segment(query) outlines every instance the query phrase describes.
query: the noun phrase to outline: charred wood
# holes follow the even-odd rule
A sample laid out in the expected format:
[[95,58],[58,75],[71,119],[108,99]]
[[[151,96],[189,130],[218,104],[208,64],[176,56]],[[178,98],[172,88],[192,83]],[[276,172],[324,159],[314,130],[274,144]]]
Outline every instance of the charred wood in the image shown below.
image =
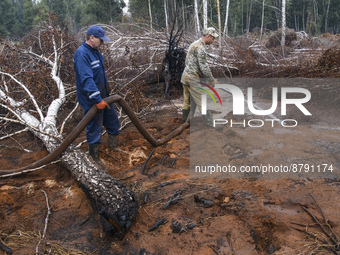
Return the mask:
[[144,170],[147,163],[153,154],[155,150],[153,150],[149,155],[148,157],[143,164],[141,170],[143,174],[144,172]]
[[191,223],[189,224],[188,224],[184,226],[180,229],[180,233],[187,232],[187,231],[192,229],[197,226],[195,225],[197,224]]
[[166,224],[168,222],[164,219],[162,219],[160,220],[153,225],[148,231],[149,232],[153,231],[159,228],[159,226]]
[[114,178],[98,165],[88,158],[88,157],[81,149],[71,148],[69,153],[63,155],[61,159],[63,164],[68,168],[78,181],[81,187],[91,200],[95,206],[100,216],[104,231],[108,234],[118,236],[119,238],[123,238],[131,224],[137,213],[139,208],[138,200],[134,193],[125,186],[125,185]]
[[12,250],[8,247],[6,246],[0,241],[0,250],[1,250],[7,254],[9,255],[13,254]]
[[181,188],[173,194],[168,201],[163,207],[163,209],[165,209],[169,208],[171,204],[173,204],[177,203],[180,197],[182,190],[182,188]]

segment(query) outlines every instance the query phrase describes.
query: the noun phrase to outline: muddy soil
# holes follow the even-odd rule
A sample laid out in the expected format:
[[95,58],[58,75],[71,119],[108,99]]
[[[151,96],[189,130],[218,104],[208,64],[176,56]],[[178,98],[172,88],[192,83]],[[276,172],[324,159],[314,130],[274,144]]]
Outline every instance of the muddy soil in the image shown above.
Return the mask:
[[[80,188],[77,182],[69,172],[58,163],[47,166],[40,170],[15,177],[0,179],[0,240],[16,254],[36,254],[37,249],[42,254],[47,254],[50,249],[52,254],[241,254],[332,254],[332,249],[336,249],[333,242],[316,223],[310,215],[315,215],[327,232],[331,230],[340,237],[340,193],[340,185],[335,173],[331,178],[264,178],[250,175],[239,178],[191,178],[190,173],[190,133],[189,129],[162,146],[155,148],[142,137],[131,123],[120,132],[119,151],[109,152],[104,134],[100,155],[107,166],[107,171],[137,194],[141,206],[137,217],[123,240],[108,236],[103,233],[97,211]],[[293,162],[315,165],[326,163],[332,166],[335,172],[340,168],[339,154],[340,150],[339,131],[339,114],[335,110],[330,116],[320,112],[314,120],[303,123],[288,131],[281,127],[273,129],[266,127],[262,129],[243,128],[233,129],[227,126],[220,129],[205,127],[191,131],[192,136],[210,135],[214,137],[226,139],[226,147],[218,152],[235,165],[265,162],[275,165]],[[29,134],[24,134],[1,142],[1,169],[11,169],[31,163],[47,154],[38,140]],[[180,111],[174,107],[168,107],[144,117],[142,121],[155,138],[163,137],[181,124]],[[171,196],[181,193],[178,200],[165,207]],[[322,124],[326,118],[334,119],[331,126]],[[164,223],[152,231],[152,226],[160,220]],[[45,226],[46,238],[40,243]],[[216,150],[207,143],[206,150]],[[320,208],[328,222],[326,227]],[[85,139],[84,131],[77,142]],[[37,152],[24,152],[23,147]],[[143,168],[144,163],[152,152],[152,155]],[[317,239],[328,241],[331,246]],[[47,225],[45,219],[50,210]],[[86,143],[82,147],[86,152]]]

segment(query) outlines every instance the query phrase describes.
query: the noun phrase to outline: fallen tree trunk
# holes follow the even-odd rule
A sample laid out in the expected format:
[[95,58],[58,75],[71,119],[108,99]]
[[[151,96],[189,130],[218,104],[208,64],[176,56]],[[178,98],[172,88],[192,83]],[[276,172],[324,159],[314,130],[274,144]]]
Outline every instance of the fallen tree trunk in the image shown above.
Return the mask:
[[[96,106],[93,106],[83,119],[77,126],[65,139],[60,145],[55,138],[53,144],[50,140],[50,149],[53,150],[48,156],[28,166],[19,169],[7,170],[0,170],[0,176],[4,176],[16,173],[21,173],[25,170],[42,166],[54,160],[62,154],[61,161],[64,166],[75,176],[81,187],[91,200],[99,212],[104,231],[109,234],[123,238],[136,215],[139,208],[138,200],[134,193],[117,180],[110,175],[100,166],[90,159],[82,150],[70,145],[83,130],[96,114],[98,110]],[[158,140],[152,137],[150,133],[145,128],[133,111],[123,98],[117,95],[114,95],[104,99],[109,104],[116,102],[121,106],[141,134],[154,146],[159,146],[165,143],[180,133],[189,126],[189,119],[181,126],[163,138]],[[49,126],[50,130],[49,133],[56,133],[55,126]]]
[[91,200],[96,209],[100,215],[102,226],[103,224],[103,229],[107,234],[114,235],[122,239],[137,214],[139,207],[138,199],[135,194],[122,183],[114,178],[86,155],[81,149],[75,148],[69,148],[67,153],[63,154],[61,158],[62,163],[75,177],[84,191]]

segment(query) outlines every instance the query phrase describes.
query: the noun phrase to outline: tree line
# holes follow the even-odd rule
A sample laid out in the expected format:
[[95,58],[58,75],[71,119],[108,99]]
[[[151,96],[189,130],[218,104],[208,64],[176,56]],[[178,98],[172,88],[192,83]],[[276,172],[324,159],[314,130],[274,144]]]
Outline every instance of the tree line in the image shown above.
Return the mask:
[[[175,20],[182,24],[185,29],[196,29],[208,26],[221,27],[223,32],[233,36],[256,31],[263,27],[263,29],[272,31],[279,29],[282,25],[282,5],[285,4],[286,18],[286,27],[299,31],[304,31],[310,34],[315,35],[328,32],[331,33],[338,33],[340,21],[340,0],[236,0],[143,0],[130,0],[130,11],[134,19],[139,20],[152,15],[152,21],[159,27],[167,27],[167,23]],[[172,17],[172,21],[167,21],[166,16]]]
[[81,27],[95,23],[99,23],[112,24],[116,22],[121,22],[125,5],[124,0],[1,0],[0,5],[0,35],[4,38],[17,39],[23,36],[35,26],[47,20],[50,12],[56,14],[62,23],[67,24],[70,32],[77,32]]
[[144,23],[157,30],[165,30],[174,23],[189,32],[198,32],[206,26],[213,26],[220,29],[225,35],[234,36],[246,33],[262,31],[271,31],[279,29],[282,25],[283,4],[285,4],[285,15],[286,27],[313,35],[329,32],[334,34],[339,32],[340,16],[340,0],[229,0],[129,0],[129,15],[123,15],[124,0],[40,0],[1,0],[0,7],[0,33],[2,37],[19,38],[23,36],[36,25],[47,19],[50,11],[55,13],[68,27],[71,32],[77,32],[81,27],[95,23],[112,24],[129,20],[139,23]]

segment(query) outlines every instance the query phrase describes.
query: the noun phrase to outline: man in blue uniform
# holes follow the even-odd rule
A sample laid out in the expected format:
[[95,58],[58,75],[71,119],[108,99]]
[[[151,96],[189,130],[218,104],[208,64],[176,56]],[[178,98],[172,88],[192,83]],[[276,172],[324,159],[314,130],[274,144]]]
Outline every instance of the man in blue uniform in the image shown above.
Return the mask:
[[97,114],[87,126],[86,132],[87,140],[89,147],[89,154],[97,163],[101,163],[99,156],[99,147],[101,142],[102,126],[104,125],[108,134],[108,144],[111,149],[116,149],[118,140],[119,128],[119,121],[115,110],[112,104],[108,105],[103,99],[109,96],[109,88],[104,66],[104,58],[98,49],[105,43],[103,42],[111,40],[105,36],[105,32],[103,28],[97,25],[88,27],[86,40],[82,44],[76,51],[73,58],[76,80],[77,95],[79,103],[84,108],[84,116],[94,104],[100,110]]

